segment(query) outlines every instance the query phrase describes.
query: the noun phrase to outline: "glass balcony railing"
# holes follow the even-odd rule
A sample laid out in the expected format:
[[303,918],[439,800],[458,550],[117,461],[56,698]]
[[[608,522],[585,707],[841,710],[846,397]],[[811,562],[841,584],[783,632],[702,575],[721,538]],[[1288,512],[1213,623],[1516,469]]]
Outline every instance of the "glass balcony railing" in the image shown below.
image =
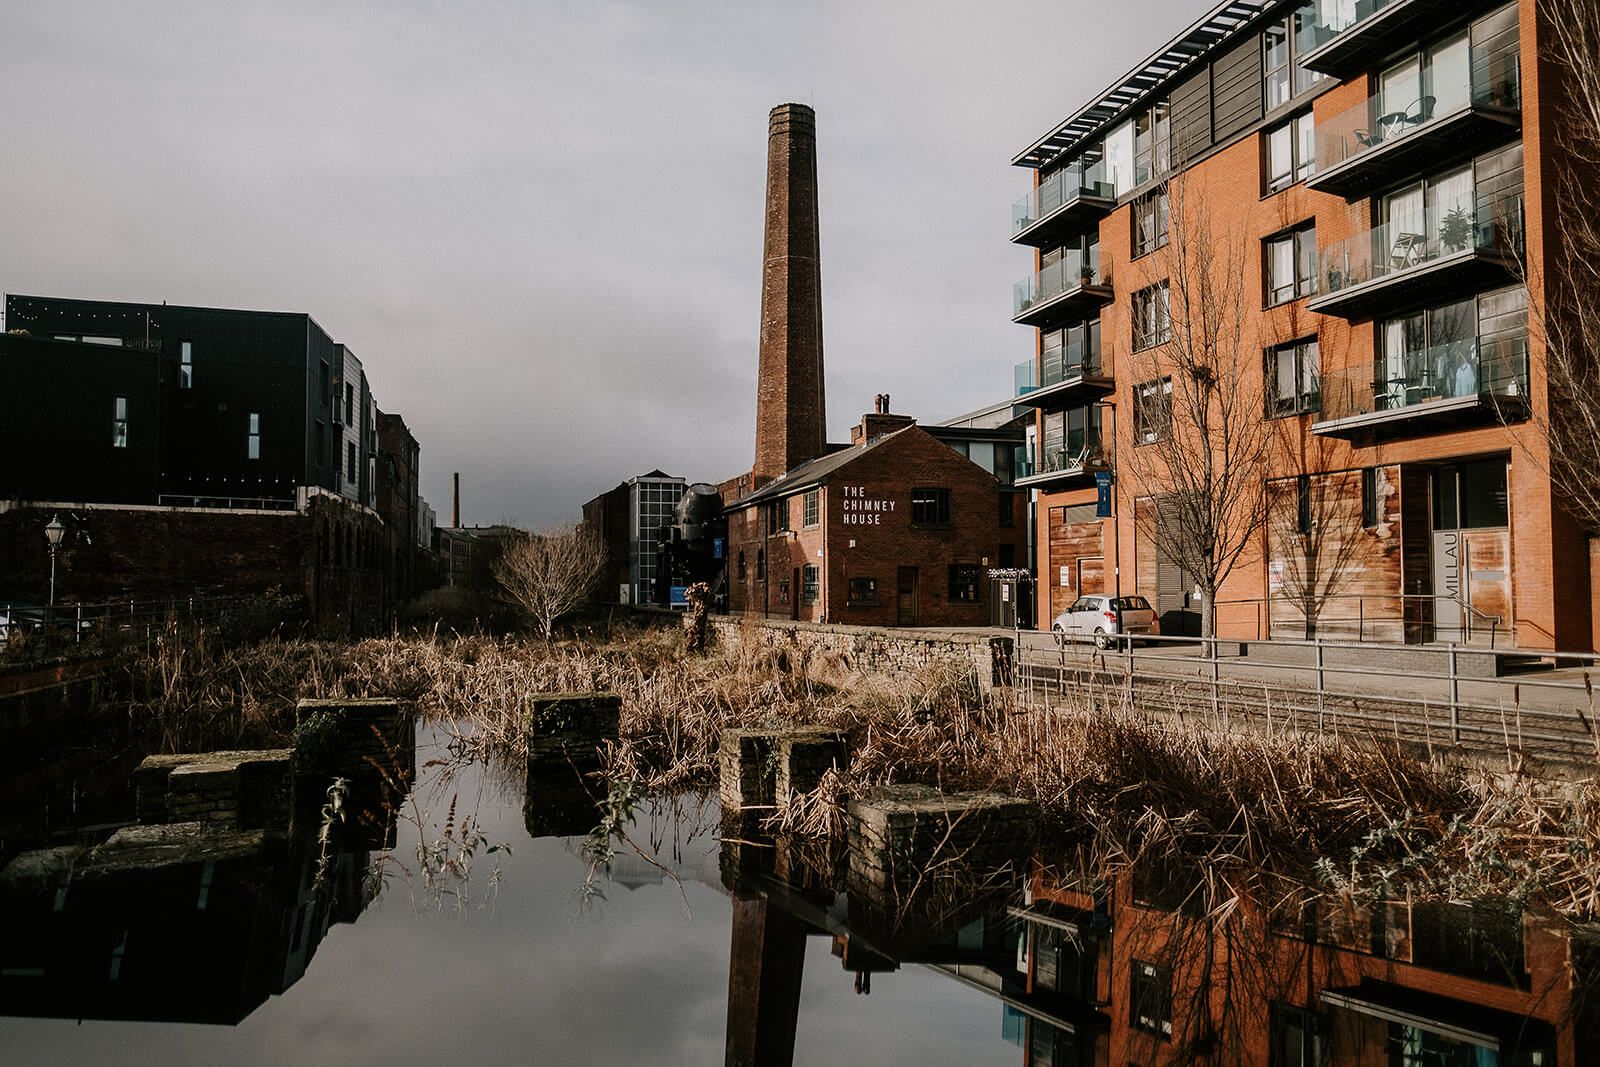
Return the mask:
[[1023,396],[1039,388],[1038,377],[1038,364],[1036,360],[1030,359],[1014,365],[1014,396]]
[[1361,24],[1402,0],[1317,0],[1304,6],[1297,21],[1297,55],[1305,55]]
[[1042,374],[1041,387],[1049,387],[1065,381],[1086,377],[1109,376],[1109,372],[1102,365],[1110,360],[1097,351],[1086,351],[1082,343],[1073,343],[1061,349],[1044,352],[1042,360]]
[[1098,160],[1091,163],[1078,162],[1070,164],[1046,178],[1031,192],[1014,203],[1012,210],[1012,231],[1013,237],[1059,209],[1084,197],[1093,197],[1115,200],[1115,187],[1108,181],[1104,161]]
[[1495,195],[1480,194],[1463,203],[1436,205],[1318,249],[1319,280],[1323,301],[1336,293],[1380,279],[1398,276],[1468,251],[1516,256],[1523,247],[1523,197],[1521,190]]
[[1025,449],[1018,449],[1015,454],[1014,465],[1014,480],[1020,480],[1033,476],[1035,472],[1034,462]]
[[1386,145],[1402,140],[1473,108],[1490,108],[1511,111],[1521,108],[1519,59],[1499,45],[1493,50],[1473,48],[1470,62],[1455,68],[1441,64],[1427,68],[1420,92],[1415,77],[1410,87],[1397,91],[1392,88],[1375,93],[1363,102],[1325,120],[1319,118],[1316,125],[1315,170],[1320,175]]
[[1084,430],[1074,430],[1068,433],[1065,439],[1047,439],[1043,441],[1036,469],[1036,474],[1073,474],[1105,469],[1109,464],[1109,457],[1104,447],[1100,431],[1094,427]]
[[1321,421],[1327,422],[1382,412],[1412,412],[1423,415],[1425,406],[1448,400],[1471,397],[1518,405],[1525,404],[1529,389],[1528,348],[1525,330],[1488,337],[1473,337],[1407,353],[1374,365],[1349,368],[1323,378]]
[[1060,260],[1014,285],[1014,317],[1020,315],[1039,304],[1047,302],[1067,292],[1091,285],[1107,285],[1110,281],[1100,276],[1101,259],[1098,244],[1085,251],[1078,249],[1068,249]]

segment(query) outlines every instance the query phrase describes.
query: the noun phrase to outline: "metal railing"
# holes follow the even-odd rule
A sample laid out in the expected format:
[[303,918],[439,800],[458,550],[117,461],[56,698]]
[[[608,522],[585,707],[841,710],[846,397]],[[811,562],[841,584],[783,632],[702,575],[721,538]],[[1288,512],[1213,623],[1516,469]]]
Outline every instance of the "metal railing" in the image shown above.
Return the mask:
[[195,494],[160,494],[158,498],[158,506],[243,510],[296,510],[297,503],[294,498],[258,498]]
[[181,598],[130,599],[87,603],[72,603],[53,606],[21,603],[0,603],[0,651],[15,653],[22,648],[34,653],[91,643],[114,647],[145,642],[170,623],[187,625],[216,623],[246,607],[259,603],[256,598],[232,597],[187,597]]
[[1595,682],[1600,680],[1600,656],[1588,653],[1544,653],[1563,666],[1542,672],[1505,674],[1487,665],[1505,653],[1454,644],[1446,646],[1382,645],[1320,639],[1308,642],[1258,641],[1243,646],[1237,639],[1152,636],[1117,642],[1105,650],[1058,635],[1033,634],[1021,638],[1014,684],[1020,695],[1031,701],[1120,705],[1137,710],[1186,715],[1207,710],[1224,727],[1234,722],[1337,736],[1347,732],[1428,746],[1445,745],[1501,757],[1510,751],[1591,764],[1600,754]]
[[1108,181],[1104,160],[1098,160],[1088,163],[1081,160],[1068,164],[1045,179],[1032,191],[1015,202],[1012,207],[1012,236],[1017,235],[1064,206],[1086,197],[1115,200],[1116,194],[1115,187]]
[[[1502,616],[1483,611],[1456,594],[1335,594],[1299,596],[1284,594],[1266,598],[1240,598],[1216,602],[1219,629],[1225,624],[1236,640],[1244,638],[1240,609],[1248,608],[1253,619],[1253,631],[1248,639],[1258,640],[1290,638],[1282,629],[1297,630],[1292,639],[1312,640],[1327,634],[1359,642],[1392,640],[1386,634],[1415,635],[1421,643],[1436,643],[1442,634],[1468,645],[1486,633],[1490,649],[1496,649],[1499,631],[1506,624]],[[1439,624],[1439,606],[1447,604],[1460,615],[1460,625]],[[1281,624],[1274,609],[1286,608],[1300,616]]]

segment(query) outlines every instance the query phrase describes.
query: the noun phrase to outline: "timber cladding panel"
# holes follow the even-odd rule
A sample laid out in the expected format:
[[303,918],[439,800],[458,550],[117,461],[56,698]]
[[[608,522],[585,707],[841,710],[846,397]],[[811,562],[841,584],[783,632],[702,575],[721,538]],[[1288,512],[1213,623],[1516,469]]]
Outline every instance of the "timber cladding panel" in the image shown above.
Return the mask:
[[1251,34],[1212,64],[1212,76],[1213,138],[1217,143],[1258,123],[1263,116],[1262,80],[1263,76],[1262,47],[1259,35]]
[[[1311,474],[1303,514],[1299,478],[1281,478],[1269,482],[1268,555],[1268,587],[1271,636],[1296,640],[1313,632],[1322,637],[1359,637],[1398,641],[1403,638],[1402,562],[1400,466],[1375,468],[1375,524],[1365,526],[1363,471],[1358,469]],[[1302,519],[1309,519],[1309,528],[1302,528]]]
[[1050,508],[1048,571],[1041,577],[1049,586],[1051,620],[1063,612],[1080,594],[1104,592],[1106,543],[1103,524],[1095,516],[1095,505]]

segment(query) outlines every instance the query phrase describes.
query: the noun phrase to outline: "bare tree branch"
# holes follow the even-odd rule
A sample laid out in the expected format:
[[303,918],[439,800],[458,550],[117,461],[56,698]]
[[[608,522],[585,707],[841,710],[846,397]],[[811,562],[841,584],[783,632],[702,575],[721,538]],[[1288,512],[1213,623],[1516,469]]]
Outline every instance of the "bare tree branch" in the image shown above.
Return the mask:
[[1205,185],[1191,173],[1174,175],[1167,184],[1171,204],[1169,243],[1161,254],[1170,287],[1170,342],[1133,354],[1135,382],[1171,381],[1171,402],[1144,403],[1135,422],[1154,440],[1134,446],[1120,464],[1134,478],[1138,495],[1154,497],[1157,505],[1139,520],[1139,533],[1191,575],[1203,594],[1202,633],[1215,634],[1217,592],[1241,560],[1258,549],[1266,515],[1265,484],[1274,437],[1265,417],[1264,377],[1245,280],[1256,275],[1244,235],[1215,224]]
[[553,636],[555,622],[582,603],[601,575],[607,556],[605,541],[590,526],[581,523],[575,526],[558,528],[535,534],[524,534],[508,543],[494,566],[494,573],[508,597],[536,620],[547,640]]

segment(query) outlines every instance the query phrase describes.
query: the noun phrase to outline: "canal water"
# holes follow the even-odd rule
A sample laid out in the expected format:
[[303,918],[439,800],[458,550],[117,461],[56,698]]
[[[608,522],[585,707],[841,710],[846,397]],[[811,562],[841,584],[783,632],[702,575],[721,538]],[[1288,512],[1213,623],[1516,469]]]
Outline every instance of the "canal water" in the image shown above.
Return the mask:
[[1215,1062],[1473,1067],[1595,1063],[1600,1048],[1567,979],[1570,941],[1515,921],[1446,924],[1425,909],[1375,909],[1355,922],[1310,924],[1330,945],[1202,972],[1172,948],[1177,909],[1140,887],[1054,883],[1034,865],[1011,886],[921,909],[863,897],[844,883],[786,866],[741,831],[722,830],[714,799],[686,796],[640,801],[622,836],[599,840],[583,832],[599,820],[594,807],[567,795],[528,798],[523,776],[457,758],[442,735],[423,729],[416,742],[417,787],[398,804],[345,790],[334,813],[326,795],[297,801],[294,835],[220,832],[200,837],[160,827],[117,831],[134,818],[125,762],[105,766],[118,783],[77,783],[71,791],[100,798],[79,818],[51,815],[49,833],[12,833],[0,857],[0,1062],[8,1064],[388,1064],[426,1062],[569,1064],[1102,1064],[1179,1062],[1192,1006],[1263,970],[1289,978],[1219,1014]]

